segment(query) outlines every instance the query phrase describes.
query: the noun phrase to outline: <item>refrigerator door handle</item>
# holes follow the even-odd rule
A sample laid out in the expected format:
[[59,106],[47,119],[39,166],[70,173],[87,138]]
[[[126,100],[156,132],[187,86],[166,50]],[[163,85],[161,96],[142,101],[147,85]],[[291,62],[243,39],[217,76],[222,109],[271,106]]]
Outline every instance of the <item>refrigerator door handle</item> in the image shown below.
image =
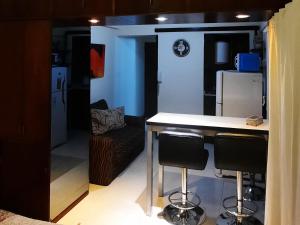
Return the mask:
[[64,105],[64,110],[66,106],[65,103],[65,80],[64,78],[62,85],[62,102]]
[[223,116],[223,103],[216,103],[216,116]]
[[263,96],[262,99],[262,106],[265,106],[266,104],[266,96]]

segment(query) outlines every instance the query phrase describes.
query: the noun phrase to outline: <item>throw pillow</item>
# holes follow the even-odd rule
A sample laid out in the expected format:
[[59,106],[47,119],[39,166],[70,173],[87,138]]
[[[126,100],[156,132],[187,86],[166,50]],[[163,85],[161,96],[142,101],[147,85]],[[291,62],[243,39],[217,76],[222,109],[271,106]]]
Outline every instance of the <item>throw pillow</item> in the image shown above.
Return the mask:
[[98,109],[91,109],[92,129],[92,133],[95,135],[103,134],[104,133],[111,130],[122,128],[126,125],[124,119],[124,107],[119,107],[115,109],[100,110]]
[[103,110],[107,110],[108,108],[107,102],[103,99],[101,100],[100,100],[91,104],[91,108]]

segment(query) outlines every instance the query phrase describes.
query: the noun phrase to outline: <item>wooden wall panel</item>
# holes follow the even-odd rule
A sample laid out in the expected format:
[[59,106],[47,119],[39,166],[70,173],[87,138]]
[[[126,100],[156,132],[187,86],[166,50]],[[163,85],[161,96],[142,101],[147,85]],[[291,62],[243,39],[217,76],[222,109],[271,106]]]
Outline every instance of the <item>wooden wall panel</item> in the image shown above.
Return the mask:
[[83,9],[84,5],[84,1],[82,0],[52,0],[53,2],[53,10],[52,15],[54,18],[71,17],[80,17],[82,14]]
[[175,13],[208,12],[219,12],[226,11],[228,12],[240,10],[242,11],[257,10],[274,9],[276,10],[284,6],[290,0],[242,0],[244,1],[236,0],[207,0],[203,1],[195,0],[144,0],[140,1],[128,0],[115,0],[116,8],[115,15],[136,15],[154,13]]
[[5,50],[6,54],[0,62],[0,66],[5,73],[1,73],[4,88],[0,88],[0,99],[5,110],[0,110],[1,125],[0,130],[0,207],[18,213],[22,215],[45,220],[49,220],[50,178],[50,68],[51,37],[51,24],[47,21],[28,21],[24,22],[0,22],[0,30],[5,30],[4,35],[0,35],[0,48]]
[[84,15],[91,17],[99,17],[105,15],[105,16],[109,16],[113,15],[113,9],[114,5],[113,4],[113,0],[85,0],[84,11]]
[[0,192],[0,205],[1,209],[8,210],[28,217],[45,220],[49,220],[49,188],[50,188],[48,172],[43,169],[48,162],[45,159],[44,153],[45,146],[43,142],[33,141],[29,141],[22,139],[17,140],[6,140],[1,144],[2,152],[2,160],[0,174],[1,178],[0,185],[1,183]]
[[31,138],[35,140],[46,140],[50,137],[51,111],[50,105],[51,99],[50,93],[51,93],[50,87],[51,81],[51,38],[52,32],[50,23],[43,21],[33,21],[27,23],[24,36],[24,92],[23,100],[24,100],[24,133],[27,138]]
[[188,4],[188,11],[191,12],[211,12],[232,11],[238,11],[236,10],[247,11],[259,10],[270,9],[277,9],[284,6],[285,3],[289,2],[289,0],[242,0],[244,1],[238,0],[208,0],[204,1],[194,0],[187,0]]
[[67,0],[0,0],[0,20],[19,19],[47,19],[45,18],[62,19],[66,18],[73,19],[97,17],[116,15],[133,15],[169,13],[180,13],[203,12],[238,11],[260,10],[271,9],[276,10],[284,6],[289,0],[215,0],[148,0]]
[[50,17],[51,9],[51,1],[53,0],[37,0],[39,1],[33,0],[0,0],[0,19],[8,20],[11,19],[29,19],[27,18],[36,19],[42,19],[48,18]]
[[13,24],[15,25],[11,27],[11,23],[0,23],[0,30],[6,32],[2,32],[0,36],[0,50],[1,48],[0,61],[1,68],[0,75],[1,79],[0,98],[1,105],[0,116],[0,137],[5,138],[17,137],[21,135],[22,125],[22,115],[23,103],[22,99],[23,93],[23,64],[22,64],[24,57],[22,50],[24,43],[20,34],[24,33],[24,23]]
[[82,18],[86,17],[87,19],[91,17],[98,17],[112,15],[113,13],[113,1],[111,0],[53,0],[53,18]]
[[150,13],[150,0],[138,0],[140,1],[132,0],[115,0],[115,15],[126,15],[145,14]]
[[163,12],[168,12],[175,13],[179,12],[183,13],[188,11],[188,1],[186,0],[152,0],[151,9],[152,12],[158,12],[156,13]]

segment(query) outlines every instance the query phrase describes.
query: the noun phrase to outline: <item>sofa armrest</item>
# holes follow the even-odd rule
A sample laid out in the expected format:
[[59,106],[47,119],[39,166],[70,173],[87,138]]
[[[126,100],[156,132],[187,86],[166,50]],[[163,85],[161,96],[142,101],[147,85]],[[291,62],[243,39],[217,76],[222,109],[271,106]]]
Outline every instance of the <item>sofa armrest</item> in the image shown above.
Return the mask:
[[133,116],[125,115],[124,120],[125,118],[125,123],[130,126],[140,127],[141,128],[145,128],[145,118],[141,116],[140,117],[136,116]]

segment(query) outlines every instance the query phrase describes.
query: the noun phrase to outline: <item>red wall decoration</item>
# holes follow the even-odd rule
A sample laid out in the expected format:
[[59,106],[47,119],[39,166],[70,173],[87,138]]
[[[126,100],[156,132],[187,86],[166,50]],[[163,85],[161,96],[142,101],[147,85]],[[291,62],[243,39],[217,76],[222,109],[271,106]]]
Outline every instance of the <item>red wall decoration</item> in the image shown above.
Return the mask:
[[103,78],[105,73],[105,45],[99,44],[91,44],[90,55],[90,61],[91,77],[94,78]]

